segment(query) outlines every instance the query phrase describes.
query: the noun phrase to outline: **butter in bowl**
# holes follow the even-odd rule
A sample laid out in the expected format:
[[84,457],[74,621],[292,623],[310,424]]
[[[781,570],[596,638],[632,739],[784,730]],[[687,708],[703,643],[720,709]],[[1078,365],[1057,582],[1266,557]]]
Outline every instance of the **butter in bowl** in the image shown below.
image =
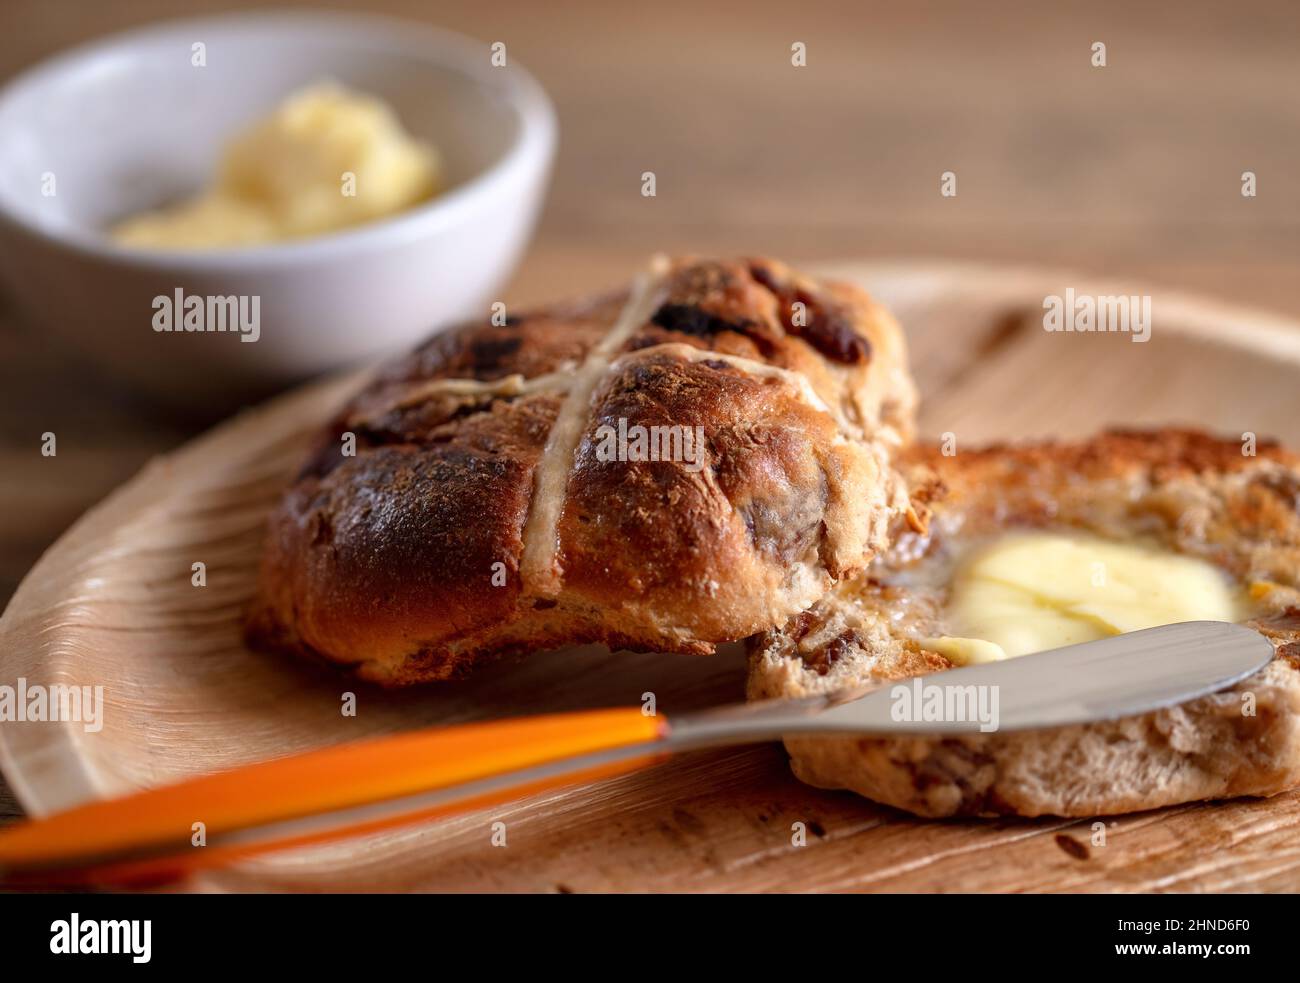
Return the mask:
[[0,275],[7,291],[43,329],[58,333],[79,351],[154,394],[210,406],[402,348],[436,329],[488,310],[523,251],[543,198],[557,136],[553,109],[540,87],[515,61],[495,58],[490,43],[384,18],[351,15],[271,13],[174,22],[114,36],[62,54],[16,78],[0,92]]
[[179,203],[136,215],[115,224],[113,238],[124,245],[159,250],[249,247],[324,235],[396,215],[434,197],[440,182],[441,161],[432,145],[410,138],[390,107],[379,99],[325,81],[292,94],[268,116],[243,131],[223,150],[215,185]]

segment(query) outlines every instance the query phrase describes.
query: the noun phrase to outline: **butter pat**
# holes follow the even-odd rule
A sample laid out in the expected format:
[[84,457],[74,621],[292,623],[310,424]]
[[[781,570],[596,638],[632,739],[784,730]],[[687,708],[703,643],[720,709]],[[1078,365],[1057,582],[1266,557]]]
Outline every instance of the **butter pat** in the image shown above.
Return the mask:
[[386,103],[332,83],[321,83],[295,93],[269,116],[234,138],[222,156],[215,185],[195,198],[172,207],[126,219],[111,232],[119,243],[146,248],[189,249],[249,246],[320,235],[398,213],[435,195],[440,181],[440,160],[434,148],[411,139]]
[[1241,617],[1241,600],[1224,575],[1212,565],[1194,558],[1132,544],[1117,543],[1090,537],[1042,533],[1010,534],[973,555],[958,569],[952,584],[946,617],[955,634],[921,640],[923,645],[960,665],[995,661],[1146,628],[1190,620],[1236,621]]
[[999,645],[984,639],[950,636],[922,639],[922,644],[927,648],[944,656],[956,665],[963,666],[999,661],[1008,658],[1007,652]]

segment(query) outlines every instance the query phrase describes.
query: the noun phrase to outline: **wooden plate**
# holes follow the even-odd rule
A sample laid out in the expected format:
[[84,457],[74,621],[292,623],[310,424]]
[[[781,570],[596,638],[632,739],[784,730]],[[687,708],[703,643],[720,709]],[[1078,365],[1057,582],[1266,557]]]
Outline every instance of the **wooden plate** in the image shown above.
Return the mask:
[[[103,684],[104,728],[93,735],[77,724],[0,723],[0,765],[25,808],[39,816],[88,799],[318,745],[427,724],[540,711],[638,702],[650,690],[667,715],[740,698],[744,660],[736,647],[711,658],[616,654],[590,648],[538,655],[461,685],[392,694],[360,687],[333,674],[248,651],[239,640],[239,612],[250,595],[264,516],[295,467],[305,439],[358,380],[353,376],[300,390],[244,415],[158,461],[78,522],[33,568],[0,621],[0,682]],[[1300,890],[1300,795],[1183,807],[1105,820],[1106,844],[1094,845],[1094,820],[924,822],[842,793],[805,788],[791,777],[780,746],[691,754],[657,769],[383,836],[267,858],[194,880],[192,888],[216,890],[939,890]],[[908,330],[929,436],[952,432],[959,448],[992,439],[1082,435],[1106,425],[1198,424],[1235,436],[1248,431],[1300,444],[1300,324],[1154,289],[1082,282],[1065,274],[962,266],[843,264],[829,272],[859,279],[894,309]],[[1079,294],[1151,294],[1154,332],[1145,344],[1125,334],[1057,334],[1042,330],[1043,299],[1071,287]],[[358,716],[340,715],[342,694],[357,692]],[[207,587],[191,586],[191,564],[206,563]],[[494,823],[505,823],[505,846],[493,844]],[[791,843],[798,822],[807,832],[805,847]]]

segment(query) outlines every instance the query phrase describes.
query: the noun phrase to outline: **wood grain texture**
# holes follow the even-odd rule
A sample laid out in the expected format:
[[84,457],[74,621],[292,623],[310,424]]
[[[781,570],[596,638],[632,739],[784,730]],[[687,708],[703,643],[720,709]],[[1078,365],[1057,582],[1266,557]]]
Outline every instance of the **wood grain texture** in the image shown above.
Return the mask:
[[[638,702],[649,691],[667,716],[739,698],[744,662],[737,646],[709,659],[605,652],[595,647],[540,654],[455,685],[392,694],[356,686],[329,672],[246,651],[239,639],[238,611],[250,595],[262,520],[293,468],[307,434],[357,378],[323,383],[280,399],[157,461],[74,527],[30,574],[0,623],[2,677],[104,683],[107,707],[103,732],[14,724],[0,726],[9,778],[36,811],[237,763],[404,727],[519,713]],[[196,880],[193,889],[529,891],[957,891],[1300,890],[1300,796],[1184,807],[1106,820],[1106,846],[1093,846],[1092,821],[925,822],[841,793],[814,790],[794,781],[779,745],[690,754],[653,770],[364,840],[264,859]],[[1166,292],[1153,292],[1153,339],[1137,345],[1126,335],[1058,335],[1041,330],[1041,298],[1066,287],[1103,294],[1128,289],[1031,269],[841,265],[891,305],[907,326],[924,398],[923,430],[956,433],[958,445],[1007,435],[1080,434],[1110,423],[1188,422],[1300,440],[1300,333],[1287,321]],[[359,716],[340,717],[340,696],[358,692]],[[208,587],[190,586],[190,563],[208,564]],[[505,823],[507,846],[492,845],[492,823]],[[806,846],[792,845],[795,824],[804,824]]]
[[[1295,271],[1300,264],[1300,101],[1300,63],[1294,51],[1300,8],[1289,0],[1097,1],[1076,6],[1015,0],[992,9],[956,1],[915,3],[755,0],[744,8],[671,0],[649,6],[583,0],[559,5],[513,0],[373,0],[365,8],[434,23],[489,41],[499,39],[540,78],[558,105],[562,134],[553,187],[534,245],[504,299],[513,306],[616,283],[651,250],[771,254],[801,262],[842,257],[922,256],[1043,263],[1208,294],[1300,317]],[[145,402],[46,337],[38,325],[0,300],[0,605],[41,554],[81,514],[153,458],[198,432],[203,422]],[[71,44],[158,19],[261,6],[260,0],[6,0],[0,43],[0,75],[6,78]],[[1015,313],[1004,308],[988,322],[954,298],[941,315],[1001,365],[997,382],[966,368],[996,407],[963,421],[958,394],[944,395],[970,351],[938,345],[921,368],[930,430],[1003,436],[1011,418],[1037,432],[1043,423],[1017,399],[1013,352],[996,344]],[[1160,419],[1163,392],[1197,403],[1159,364],[1153,374],[1123,373],[1123,399],[1140,387],[1149,419]],[[1192,417],[1229,426],[1234,388],[1219,391],[1209,355],[1194,380],[1210,405],[1192,405]],[[1217,352],[1226,370],[1264,373],[1244,417],[1288,391],[1276,384],[1290,371]],[[1069,416],[1075,432],[1128,415],[1089,387],[1087,413]],[[1241,199],[1236,183],[1246,167],[1260,174],[1260,198]],[[798,38],[809,44],[810,64],[797,72],[788,65],[789,44]],[[1107,70],[1086,67],[1089,45],[1100,38],[1110,46]],[[937,175],[950,167],[959,174],[959,197],[940,199]],[[647,168],[659,173],[657,198],[639,196],[639,174]],[[60,457],[40,457],[40,434],[59,433]],[[0,824],[17,810],[0,779]],[[322,6],[322,0],[281,0],[279,6]],[[210,421],[234,407],[200,408]]]

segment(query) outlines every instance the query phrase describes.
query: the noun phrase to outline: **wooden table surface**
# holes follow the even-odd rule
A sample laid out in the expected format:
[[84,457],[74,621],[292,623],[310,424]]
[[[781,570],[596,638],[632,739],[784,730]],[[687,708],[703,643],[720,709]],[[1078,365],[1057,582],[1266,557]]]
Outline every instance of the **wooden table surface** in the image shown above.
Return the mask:
[[[544,83],[558,106],[562,135],[552,192],[533,246],[505,298],[516,304],[617,283],[651,250],[768,254],[803,262],[841,258],[932,257],[1042,264],[1181,287],[1300,316],[1300,100],[1300,6],[1290,2],[1040,4],[751,2],[744,5],[565,3],[388,1],[364,5],[505,43]],[[36,558],[77,516],[157,454],[181,443],[205,425],[142,401],[54,342],[0,298],[0,603],[5,603]],[[205,2],[6,0],[0,42],[0,79],[71,44],[155,19],[254,6]],[[0,779],[0,823],[20,812]],[[40,434],[59,433],[59,456],[41,457]],[[1243,170],[1258,174],[1258,197],[1239,194]],[[640,196],[640,175],[656,172],[657,197]],[[956,198],[938,193],[943,171],[957,174]],[[1107,44],[1107,67],[1089,65],[1094,41]],[[791,44],[807,45],[807,66],[790,65]]]

